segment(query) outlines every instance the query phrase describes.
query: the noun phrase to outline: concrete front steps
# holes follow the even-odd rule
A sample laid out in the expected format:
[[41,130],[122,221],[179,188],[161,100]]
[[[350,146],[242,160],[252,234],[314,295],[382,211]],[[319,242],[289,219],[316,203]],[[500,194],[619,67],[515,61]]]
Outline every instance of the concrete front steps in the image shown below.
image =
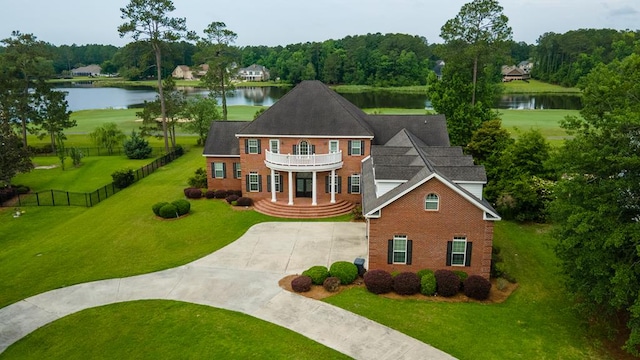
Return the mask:
[[284,218],[295,218],[300,219],[333,217],[350,213],[355,208],[355,204],[342,200],[337,200],[335,204],[328,203],[324,203],[313,206],[310,199],[302,199],[298,198],[294,200],[294,205],[288,205],[287,201],[270,202],[270,199],[264,199],[254,203],[254,209],[259,212],[267,215]]

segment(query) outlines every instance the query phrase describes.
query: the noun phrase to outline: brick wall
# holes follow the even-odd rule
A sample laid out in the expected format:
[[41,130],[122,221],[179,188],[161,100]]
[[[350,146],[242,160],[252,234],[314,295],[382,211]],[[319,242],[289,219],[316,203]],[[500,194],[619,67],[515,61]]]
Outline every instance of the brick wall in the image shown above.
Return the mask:
[[[207,186],[209,190],[243,190],[241,180],[239,179],[235,179],[233,171],[234,167],[233,164],[241,162],[239,157],[232,158],[224,157],[225,158],[219,157],[216,158],[212,157],[206,157],[207,164],[206,168],[207,174]],[[226,177],[222,179],[214,178],[212,168],[214,162],[217,163],[225,163],[226,171]]]
[[[381,218],[369,220],[369,269],[382,269],[390,272],[415,271],[426,268],[434,270],[443,269],[466,271],[469,275],[480,275],[489,279],[493,233],[493,222],[483,220],[483,211],[478,208],[460,195],[436,179],[432,179],[381,210]],[[447,243],[457,236],[463,236],[472,243],[471,266],[446,266]],[[394,235],[407,235],[407,239],[412,240],[412,264],[387,264],[388,239],[393,239]],[[429,192],[439,195],[439,211],[426,211],[424,201]]]

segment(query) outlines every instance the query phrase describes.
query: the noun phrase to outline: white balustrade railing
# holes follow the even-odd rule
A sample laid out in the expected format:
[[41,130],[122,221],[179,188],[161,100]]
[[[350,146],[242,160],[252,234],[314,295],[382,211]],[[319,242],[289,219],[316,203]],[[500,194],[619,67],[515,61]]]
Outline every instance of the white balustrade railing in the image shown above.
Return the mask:
[[274,153],[268,150],[265,150],[266,156],[265,160],[270,163],[277,165],[295,167],[324,166],[336,164],[342,162],[342,152],[324,154],[295,155]]

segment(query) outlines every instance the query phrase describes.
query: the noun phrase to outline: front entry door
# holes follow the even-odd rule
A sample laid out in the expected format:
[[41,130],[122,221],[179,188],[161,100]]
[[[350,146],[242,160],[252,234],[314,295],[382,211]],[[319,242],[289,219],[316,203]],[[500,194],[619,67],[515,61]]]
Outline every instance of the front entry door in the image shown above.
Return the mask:
[[312,198],[312,173],[296,173],[296,197],[301,197]]

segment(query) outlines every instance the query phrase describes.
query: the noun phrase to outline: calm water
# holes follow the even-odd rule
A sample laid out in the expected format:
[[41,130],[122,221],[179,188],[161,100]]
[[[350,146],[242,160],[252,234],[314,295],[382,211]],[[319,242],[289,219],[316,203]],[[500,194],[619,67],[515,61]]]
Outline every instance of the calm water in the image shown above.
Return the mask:
[[[157,94],[152,88],[110,88],[94,87],[85,84],[73,86],[66,85],[58,88],[68,93],[67,98],[70,110],[75,111],[79,110],[115,108],[115,109],[140,107],[144,101],[153,101]],[[402,108],[417,109],[430,108],[431,105],[425,94],[403,94],[381,91],[340,94],[360,108]],[[581,109],[580,97],[575,95],[533,95],[519,94],[517,95],[506,95],[497,100],[494,106],[501,109]],[[270,106],[283,96],[290,89],[275,87],[257,87],[253,88],[240,88],[233,91],[227,98],[227,105],[239,105]],[[206,90],[191,88],[185,88],[189,95],[200,94],[207,94]]]

